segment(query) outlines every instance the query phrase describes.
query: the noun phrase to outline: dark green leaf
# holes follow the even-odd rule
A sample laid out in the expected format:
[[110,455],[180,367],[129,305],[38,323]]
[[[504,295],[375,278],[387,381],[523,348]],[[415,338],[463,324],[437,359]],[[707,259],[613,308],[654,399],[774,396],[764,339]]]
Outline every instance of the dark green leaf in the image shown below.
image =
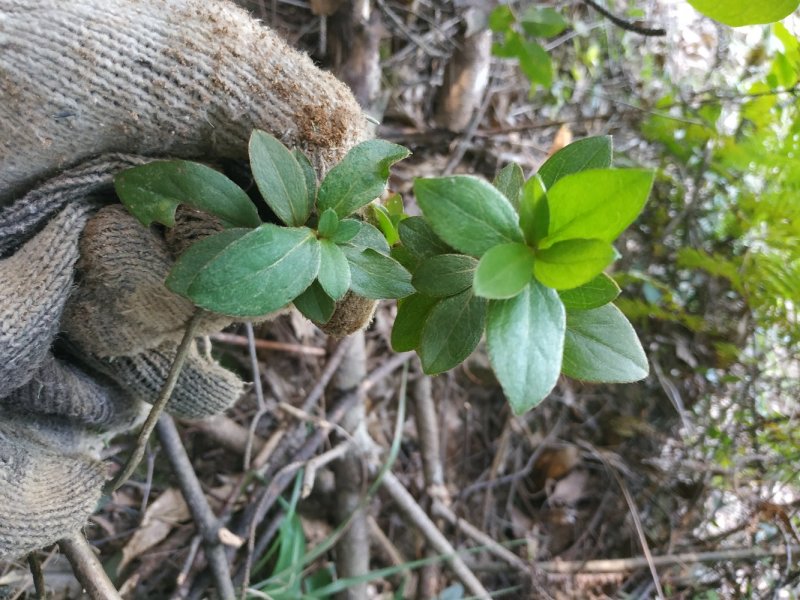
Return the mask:
[[456,294],[471,287],[478,261],[472,257],[456,254],[442,254],[423,260],[418,267],[412,279],[413,286],[423,294],[435,297],[444,297]]
[[603,272],[591,281],[579,287],[573,289],[560,291],[559,295],[567,310],[586,310],[600,307],[616,299],[620,293],[620,289],[614,280]]
[[211,311],[234,316],[249,317],[261,316],[279,309],[288,304],[308,287],[318,274],[320,261],[320,245],[313,232],[306,228],[286,228],[271,224],[264,224],[229,245],[200,270],[188,289],[188,296],[197,305]]
[[567,318],[567,329],[564,350],[562,370],[568,376],[584,381],[625,383],[641,380],[648,375],[649,365],[645,354],[633,328],[622,313],[611,303],[599,308],[582,311],[569,311]]
[[411,283],[411,274],[395,260],[370,248],[363,250],[346,245],[343,249],[350,265],[351,277],[350,287],[353,292],[366,298],[377,299],[401,298],[411,295],[415,291]]
[[691,5],[704,14],[722,23],[735,27],[747,25],[773,23],[786,17],[796,10],[800,4],[800,0],[770,0],[762,2],[748,2],[741,0],[688,0]]
[[523,244],[501,244],[487,251],[481,259],[475,274],[474,285],[475,294],[486,298],[497,299],[512,298],[521,292],[528,284],[533,277],[534,261],[534,254],[531,248]]
[[466,290],[460,294],[443,299],[432,308],[425,322],[419,344],[419,354],[424,372],[428,374],[437,374],[448,370],[458,365],[472,353],[481,339],[485,322],[486,300],[474,296],[470,290]]
[[517,222],[517,216],[511,204],[498,190],[488,183],[475,177],[462,175],[458,176],[414,180],[414,189],[418,203],[433,230],[443,240],[458,251],[478,257],[490,248],[499,244],[522,241],[522,235]]
[[[359,222],[359,229],[356,235],[346,243],[347,245],[362,249],[367,248],[371,248],[382,254],[388,254],[390,249],[386,239],[379,229],[366,222]],[[340,222],[340,228],[352,220],[347,219]]]
[[[317,228],[320,235],[325,238],[333,238],[337,232],[339,225],[339,221],[334,210],[328,209],[321,214]],[[354,234],[357,232],[357,229]]]
[[273,136],[260,130],[254,130],[250,138],[249,147],[250,164],[254,179],[262,196],[267,204],[283,223],[290,226],[300,226],[306,223],[312,207],[309,198],[304,171],[291,152],[278,140]]
[[188,296],[189,288],[199,272],[203,268],[231,244],[253,230],[242,228],[229,229],[202,239],[191,245],[177,260],[173,266],[165,282],[166,286],[172,291],[183,296]]
[[596,136],[578,140],[562,148],[547,160],[538,171],[538,175],[541,177],[546,189],[550,188],[561,178],[567,175],[590,169],[605,169],[610,168],[612,161],[613,146],[611,136]]
[[525,11],[520,19],[522,27],[527,34],[536,37],[552,37],[562,32],[568,26],[568,22],[557,12],[551,8],[540,8],[530,7]]
[[338,244],[350,243],[361,231],[363,223],[361,221],[354,219],[345,219],[339,222],[337,229],[331,240]]
[[391,248],[389,255],[400,263],[405,268],[412,273],[417,269],[421,260],[412,254],[406,247],[401,244],[399,244]]
[[382,140],[368,140],[351,149],[342,161],[331,169],[320,186],[318,196],[318,204],[321,211],[331,208],[343,219],[381,195],[386,186],[391,165],[407,157],[411,153],[407,148]]
[[304,292],[294,299],[293,304],[300,312],[310,320],[319,324],[323,324],[329,321],[335,309],[335,301],[327,294],[318,281],[314,281]]
[[219,217],[225,227],[256,227],[261,223],[256,208],[245,192],[223,174],[203,164],[180,160],[170,160],[153,162],[122,171],[115,178],[115,189],[121,201],[134,216],[145,226],[157,222],[171,228],[175,223],[175,210],[179,204],[185,204]]
[[515,209],[519,206],[522,189],[525,183],[524,176],[522,169],[517,163],[511,163],[500,171],[492,183],[509,201]]
[[557,381],[561,367],[565,335],[565,309],[556,292],[532,280],[520,294],[508,300],[494,300],[489,303],[487,326],[487,339],[490,361],[515,414],[521,414],[535,407],[551,392]]
[[573,239],[553,244],[550,248],[536,252],[536,262],[534,266],[534,274],[538,280],[546,286],[560,290],[575,288],[591,281],[616,259],[617,254],[613,246],[608,242],[598,240]]
[[414,294],[398,301],[398,308],[391,335],[391,344],[394,351],[401,352],[414,350],[418,348],[425,323],[430,312],[440,299],[428,297],[420,294]]
[[306,155],[300,150],[295,148],[291,150],[293,156],[300,166],[303,172],[308,196],[308,204],[313,208],[316,202],[317,188],[317,178],[315,169]]
[[531,245],[535,245],[546,236],[549,223],[549,209],[546,197],[545,188],[540,176],[537,174],[529,179],[524,185],[519,208],[519,221],[526,241]]
[[648,197],[654,176],[651,171],[639,169],[605,169],[584,171],[562,177],[547,193],[549,212],[549,224],[548,235],[541,243],[541,247],[548,247],[557,242],[570,239],[600,239],[611,243],[634,221],[641,211]]
[[418,258],[423,259],[440,254],[451,253],[452,249],[438,237],[423,217],[414,216],[401,221],[398,228],[400,240],[410,253]]
[[349,264],[344,253],[341,248],[331,241],[322,239],[320,243],[321,256],[318,278],[319,282],[324,291],[334,300],[338,300],[346,293],[350,286],[351,276]]

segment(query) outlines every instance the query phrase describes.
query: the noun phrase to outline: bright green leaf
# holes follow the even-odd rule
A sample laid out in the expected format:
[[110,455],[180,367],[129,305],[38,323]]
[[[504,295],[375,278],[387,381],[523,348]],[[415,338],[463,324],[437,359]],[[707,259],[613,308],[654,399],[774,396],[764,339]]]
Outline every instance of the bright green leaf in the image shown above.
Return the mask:
[[177,259],[168,276],[165,283],[170,290],[182,296],[188,296],[189,288],[199,272],[203,268],[234,242],[253,230],[244,228],[229,229],[202,239],[193,244]]
[[589,282],[576,288],[567,290],[559,291],[559,295],[567,310],[586,310],[600,307],[611,302],[617,298],[620,292],[620,288],[614,280],[604,273],[602,273]]
[[423,260],[419,265],[412,279],[413,286],[423,294],[435,297],[443,297],[453,295],[471,287],[478,261],[472,257],[456,254],[442,254]]
[[521,414],[537,406],[555,387],[561,368],[565,330],[565,309],[556,292],[532,280],[520,294],[511,299],[490,301],[487,322],[487,343],[490,361],[515,414]]
[[321,184],[318,193],[318,204],[320,212],[330,207],[343,219],[381,195],[386,186],[391,165],[407,157],[411,153],[407,148],[382,140],[369,140],[358,145],[351,149],[342,161],[330,170]]
[[511,163],[500,171],[492,183],[509,201],[515,209],[519,206],[521,193],[525,182],[522,168],[517,163]]
[[414,216],[401,221],[398,228],[399,237],[404,247],[413,255],[418,258],[423,259],[439,254],[452,253],[452,249],[436,235],[434,231],[423,217]]
[[399,237],[391,216],[386,208],[377,204],[373,204],[372,207],[374,216],[389,246],[392,246],[399,241]]
[[318,281],[325,292],[334,300],[338,300],[346,293],[350,286],[351,278],[350,268],[346,257],[341,248],[331,241],[322,239],[320,242],[320,268],[318,276]]
[[470,290],[465,290],[459,294],[443,299],[432,308],[425,322],[419,344],[419,354],[424,372],[431,375],[446,371],[458,365],[472,353],[481,339],[485,322],[486,300],[474,296]]
[[613,246],[608,242],[600,240],[573,239],[554,243],[551,247],[537,252],[534,273],[537,279],[544,285],[559,290],[575,288],[591,281],[615,260],[617,254]]
[[425,323],[430,312],[440,299],[417,294],[413,294],[399,301],[397,313],[392,329],[391,338],[391,344],[394,351],[401,352],[414,350],[418,348]]
[[634,329],[619,309],[612,304],[608,304],[599,308],[582,311],[570,311],[567,316],[567,325],[562,368],[564,374],[576,379],[594,382],[624,383],[637,381],[647,377],[649,370],[648,361]]
[[578,140],[564,147],[551,156],[539,169],[538,174],[542,179],[546,189],[551,188],[558,180],[567,175],[590,169],[606,169],[611,167],[613,152],[612,136],[596,136]]
[[550,57],[544,49],[537,43],[531,40],[524,40],[519,43],[517,56],[519,60],[521,69],[527,78],[534,84],[540,84],[543,88],[548,88],[552,85],[553,75],[553,69]]
[[325,291],[318,281],[314,281],[305,291],[294,299],[293,304],[302,314],[312,321],[319,324],[323,324],[329,321],[335,310],[335,302]]
[[350,266],[351,276],[350,290],[361,296],[373,299],[379,299],[402,298],[411,295],[415,291],[411,283],[411,274],[395,260],[370,248],[363,250],[346,245],[343,249]]
[[250,164],[254,179],[262,196],[267,204],[281,221],[288,226],[300,226],[306,223],[311,210],[305,176],[302,168],[293,155],[279,140],[264,131],[254,130],[250,138],[249,147]]
[[493,9],[489,16],[489,26],[492,31],[497,33],[506,31],[516,20],[514,14],[508,6],[504,5],[499,5]]
[[320,262],[320,245],[313,232],[306,228],[288,228],[270,224],[264,224],[229,245],[202,268],[189,286],[187,295],[197,305],[211,311],[234,316],[249,317],[261,316],[279,309],[288,304],[308,287],[318,274]]
[[541,242],[541,247],[548,247],[559,241],[574,239],[597,239],[612,242],[634,221],[641,211],[648,197],[654,178],[652,171],[640,169],[604,169],[583,171],[562,177],[547,193],[549,216],[548,236]]
[[441,239],[460,252],[478,257],[495,245],[523,241],[514,209],[506,197],[490,184],[475,177],[461,175],[457,176],[414,180],[414,189],[418,203],[433,230]]
[[[331,209],[326,209],[320,217],[317,229],[320,235],[325,238],[333,238],[337,231],[339,226],[339,221],[335,212]],[[357,229],[353,234],[357,233]]]
[[261,223],[256,208],[243,190],[223,174],[203,164],[180,160],[167,160],[148,163],[122,171],[115,178],[115,190],[123,204],[143,225],[148,226],[155,221],[171,228],[175,223],[175,211],[179,204],[185,204],[219,217],[225,227],[256,227]]
[[524,31],[529,35],[535,37],[553,37],[565,30],[568,24],[564,17],[553,9],[548,7],[542,8],[529,7],[520,18],[520,22]]
[[523,244],[500,244],[486,252],[481,259],[475,274],[474,289],[476,294],[485,298],[498,299],[512,298],[521,292],[528,284],[533,277],[534,259],[534,254],[531,248]]
[[771,23],[785,18],[798,8],[800,0],[771,0],[759,2],[749,2],[745,0],[688,0],[693,7],[704,14],[722,23],[735,27],[747,25]]

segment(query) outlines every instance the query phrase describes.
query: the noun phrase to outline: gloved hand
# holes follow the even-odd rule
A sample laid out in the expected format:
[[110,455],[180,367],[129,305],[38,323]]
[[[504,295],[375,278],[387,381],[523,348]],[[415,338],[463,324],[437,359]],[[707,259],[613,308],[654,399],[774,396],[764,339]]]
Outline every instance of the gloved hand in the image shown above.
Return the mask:
[[[244,160],[251,129],[263,129],[304,150],[322,173],[365,136],[365,120],[348,90],[231,3],[211,0],[120,0],[111,6],[103,0],[0,0],[0,363],[0,557],[15,557],[52,543],[82,525],[97,503],[105,471],[97,456],[103,437],[134,426],[160,389],[193,306],[164,288],[163,279],[185,242],[214,231],[214,223],[185,211],[175,231],[166,234],[144,228],[118,207],[110,184],[119,170],[160,157]],[[223,410],[240,394],[242,382],[193,348],[168,408],[177,414],[197,418]],[[355,297],[360,319],[340,310],[335,322],[347,324],[338,333],[363,325],[374,304]],[[231,320],[211,315],[201,327],[207,334]]]

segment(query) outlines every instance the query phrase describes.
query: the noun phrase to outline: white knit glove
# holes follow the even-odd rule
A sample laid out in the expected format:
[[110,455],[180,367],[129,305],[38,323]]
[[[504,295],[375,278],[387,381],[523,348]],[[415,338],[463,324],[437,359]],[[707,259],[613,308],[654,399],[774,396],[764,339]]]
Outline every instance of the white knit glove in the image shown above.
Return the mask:
[[[151,401],[161,386],[183,328],[194,308],[165,289],[161,283],[184,239],[200,238],[211,224],[190,213],[181,218],[186,231],[167,234],[143,228],[116,205],[111,183],[120,170],[163,156],[213,161],[245,160],[250,130],[260,128],[305,151],[322,173],[365,136],[365,120],[348,90],[231,3],[211,0],[0,0],[0,557],[15,557],[52,543],[81,526],[96,505],[105,473],[96,456],[101,434],[128,429],[142,415],[141,400]],[[238,396],[242,383],[194,349],[168,408],[183,416],[200,417],[220,411]],[[229,322],[212,316],[202,325],[207,333]],[[354,297],[363,314],[372,305]],[[351,320],[340,333],[365,323]]]

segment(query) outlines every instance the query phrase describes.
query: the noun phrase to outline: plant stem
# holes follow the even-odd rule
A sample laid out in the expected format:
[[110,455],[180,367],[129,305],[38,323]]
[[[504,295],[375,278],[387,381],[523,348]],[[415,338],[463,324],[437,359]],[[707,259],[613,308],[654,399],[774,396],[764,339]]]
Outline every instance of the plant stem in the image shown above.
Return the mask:
[[59,547],[70,563],[76,577],[91,600],[122,600],[118,592],[108,577],[103,567],[86,539],[79,531],[62,539],[58,543]]

